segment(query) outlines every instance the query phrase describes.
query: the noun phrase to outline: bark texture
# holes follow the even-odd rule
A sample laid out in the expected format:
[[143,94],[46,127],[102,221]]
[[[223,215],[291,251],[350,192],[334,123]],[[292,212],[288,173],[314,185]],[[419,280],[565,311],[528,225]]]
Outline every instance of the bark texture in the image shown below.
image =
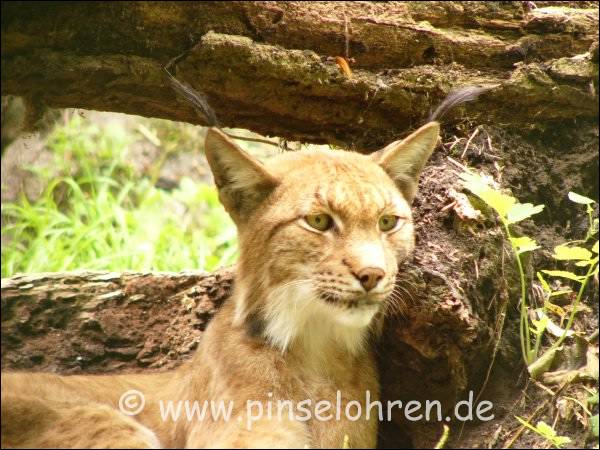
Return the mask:
[[169,368],[195,348],[198,339],[212,315],[230,293],[233,278],[231,269],[225,269],[215,273],[195,272],[172,273],[96,272],[86,271],[21,275],[2,280],[2,367],[35,368],[71,373],[83,370],[103,372],[128,367]]
[[[562,3],[534,2],[430,2],[337,2],[334,7],[328,2],[54,2],[45,3],[7,2],[2,4],[2,94],[26,96],[34,107],[75,107],[122,112],[201,124],[201,120],[189,105],[175,97],[161,69],[172,58],[189,50],[177,66],[177,75],[207,95],[222,124],[307,142],[334,143],[367,151],[385,144],[424,121],[431,109],[454,87],[473,84],[498,86],[469,109],[469,115],[480,122],[501,123],[523,129],[534,122],[553,122],[564,119],[598,117],[598,8],[594,2]],[[343,74],[333,60],[335,56],[354,57],[352,79]]]

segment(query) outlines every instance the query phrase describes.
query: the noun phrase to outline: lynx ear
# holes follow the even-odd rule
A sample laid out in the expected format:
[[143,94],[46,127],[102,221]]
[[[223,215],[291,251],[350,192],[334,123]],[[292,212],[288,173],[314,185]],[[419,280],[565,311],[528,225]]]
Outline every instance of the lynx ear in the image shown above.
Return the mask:
[[242,222],[273,190],[279,184],[279,180],[269,173],[260,162],[245,152],[220,130],[216,128],[210,128],[207,133],[205,143],[205,153],[217,186],[220,200],[233,219],[237,223]]
[[384,148],[372,154],[372,159],[380,165],[396,183],[408,202],[412,203],[416,193],[419,176],[425,164],[436,146],[439,134],[439,124],[436,122],[431,122],[423,126],[401,141],[395,141]]

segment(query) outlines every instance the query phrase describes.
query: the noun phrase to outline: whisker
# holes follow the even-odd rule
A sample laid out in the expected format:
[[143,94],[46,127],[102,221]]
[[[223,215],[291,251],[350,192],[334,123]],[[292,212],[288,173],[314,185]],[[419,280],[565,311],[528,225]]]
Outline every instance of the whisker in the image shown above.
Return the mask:
[[404,318],[406,317],[405,310],[401,303],[401,299],[397,298],[390,298],[390,302],[386,303],[385,307],[383,311],[384,317],[390,317],[395,315],[399,315]]
[[389,299],[389,305],[390,307],[386,309],[385,314],[386,312],[386,317],[394,314],[398,314],[405,318],[407,317],[406,313],[407,307],[407,303],[405,298],[399,292],[395,291],[390,294]]

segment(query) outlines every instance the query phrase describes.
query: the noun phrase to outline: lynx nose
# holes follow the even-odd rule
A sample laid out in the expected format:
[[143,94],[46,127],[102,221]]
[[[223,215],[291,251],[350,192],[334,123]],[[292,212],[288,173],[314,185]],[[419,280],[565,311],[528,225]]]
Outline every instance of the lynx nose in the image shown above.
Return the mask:
[[378,283],[382,280],[385,274],[382,269],[369,267],[361,270],[354,275],[359,281],[363,287],[367,292],[371,290],[376,287]]

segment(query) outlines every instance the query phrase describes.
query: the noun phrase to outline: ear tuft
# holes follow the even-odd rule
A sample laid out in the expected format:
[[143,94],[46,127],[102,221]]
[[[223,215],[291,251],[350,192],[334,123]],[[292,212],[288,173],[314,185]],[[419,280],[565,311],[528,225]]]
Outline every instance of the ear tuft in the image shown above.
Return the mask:
[[216,128],[210,128],[207,133],[205,143],[205,153],[219,192],[219,198],[236,223],[240,222],[258,206],[272,191],[280,182],[269,173],[261,163],[244,151],[224,133]]
[[440,128],[438,122],[429,122],[401,141],[395,141],[384,148],[372,154],[372,159],[380,165],[396,183],[408,202],[412,203],[416,194],[419,176],[422,170],[437,144]]

